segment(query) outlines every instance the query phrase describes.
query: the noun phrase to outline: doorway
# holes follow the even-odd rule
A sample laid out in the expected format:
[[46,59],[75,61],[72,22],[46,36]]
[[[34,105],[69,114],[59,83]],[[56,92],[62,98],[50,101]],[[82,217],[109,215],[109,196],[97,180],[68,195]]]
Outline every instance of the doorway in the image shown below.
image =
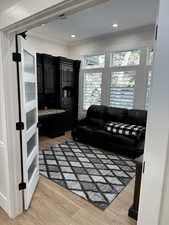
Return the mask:
[[[127,107],[128,109],[137,107],[140,109],[144,109],[145,105],[145,97],[147,93],[145,82],[148,76],[148,70],[151,69],[151,62],[147,64],[147,60],[145,59],[152,57],[151,45],[143,47],[139,43],[136,50],[136,45],[132,45],[127,43],[126,47],[116,50],[119,47],[116,41],[116,48],[111,50],[111,52],[107,51],[98,53],[98,48],[85,55],[80,54],[75,57],[81,57],[83,63],[81,73],[81,92],[82,98],[79,104],[81,111],[80,113],[85,115],[90,105],[94,104],[98,105],[107,103],[106,104],[111,106]],[[54,59],[54,56],[43,54],[46,52],[42,52],[37,55],[39,59],[39,70],[47,70],[46,75],[39,80],[45,81],[40,86],[43,90],[43,86],[48,84],[49,86],[45,87],[43,92],[40,89],[39,104],[40,108],[43,112],[41,113],[52,113],[52,110],[64,110],[67,105],[73,106],[73,103],[66,103],[70,98],[74,90],[69,87],[73,81],[66,76],[59,79],[66,84],[59,83],[58,90],[61,85],[61,97],[67,98],[57,106],[55,99],[57,95],[54,90],[55,80],[54,70],[55,62],[57,65],[57,59]],[[113,34],[104,34],[105,44],[111,41],[112,35],[117,32],[121,32],[118,38],[122,37],[124,43],[127,37],[132,39],[133,33],[137,33],[138,37],[147,32],[147,36],[150,32],[153,38],[153,26],[149,27],[141,28],[141,31],[135,30],[131,30],[125,33],[120,31],[121,27],[114,29],[113,27]],[[63,18],[55,23],[45,24],[32,31],[35,36],[40,33],[47,35],[48,27],[60,26],[64,27],[64,23],[67,24],[69,20],[73,20],[72,17],[80,17],[81,12],[71,16],[70,18]],[[83,17],[88,18],[97,15],[100,8],[107,11],[111,6],[111,2],[104,5],[96,7],[97,9],[92,11],[93,8],[83,11]],[[64,65],[67,63],[64,75],[70,74],[72,71],[70,65],[71,63],[69,59],[69,66],[67,62],[68,60],[61,58],[59,62],[64,60]],[[75,46],[78,36],[74,31],[74,37],[72,33],[69,38],[73,42],[76,50],[76,46]],[[118,80],[117,84],[114,84],[114,80],[118,78],[118,75],[124,81]],[[98,84],[93,80],[89,80],[96,75],[98,82]],[[111,92],[108,90],[109,82],[112,82]],[[51,131],[52,126],[50,124],[50,130],[45,127],[45,131]],[[57,176],[63,176],[59,172],[54,175]],[[123,90],[127,89],[128,93],[123,94]],[[82,44],[78,45],[81,52],[81,45],[84,46],[81,39]],[[123,60],[118,61],[119,54]],[[46,164],[42,164],[43,167],[51,165]],[[117,98],[120,92],[121,99]],[[40,61],[43,61],[43,65],[40,65]],[[49,77],[54,81],[47,80]],[[104,96],[105,92],[107,94],[106,99]],[[87,44],[84,50],[88,49]],[[72,47],[72,52],[74,52],[73,46],[69,46]],[[96,41],[100,38],[100,34],[98,39],[95,37]],[[105,47],[110,49],[110,45]],[[138,94],[142,91],[141,96]],[[70,118],[67,122],[72,121]],[[129,74],[128,70],[132,70]],[[98,79],[101,75],[102,79]],[[124,94],[126,98],[122,98]],[[49,100],[45,101],[49,96]],[[47,125],[49,125],[49,121],[48,119]],[[29,42],[29,35],[27,40]],[[32,39],[31,45],[33,42],[33,37]],[[115,42],[113,38],[112,43]],[[57,122],[56,127],[59,126]],[[42,172],[45,174],[46,170]],[[86,29],[85,25],[83,29]],[[77,33],[81,33],[78,30]],[[99,63],[96,61],[99,59]],[[104,62],[106,58],[107,62]],[[105,80],[105,74],[107,75]],[[81,117],[84,115],[78,115]],[[126,176],[128,175],[124,174],[122,175]],[[111,25],[110,24],[112,30],[112,23]],[[91,83],[93,86],[90,87]],[[50,173],[49,169],[47,172]],[[46,64],[46,60],[48,60]]]

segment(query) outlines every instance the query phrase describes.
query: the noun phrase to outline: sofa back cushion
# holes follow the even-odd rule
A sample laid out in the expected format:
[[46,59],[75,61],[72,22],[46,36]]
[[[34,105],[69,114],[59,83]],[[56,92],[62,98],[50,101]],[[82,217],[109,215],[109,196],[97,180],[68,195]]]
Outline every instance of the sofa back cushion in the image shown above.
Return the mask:
[[88,124],[93,127],[100,129],[104,129],[105,123],[105,121],[104,120],[92,117],[89,117],[87,120]]
[[143,110],[136,110],[132,109],[134,110],[128,110],[128,112],[127,123],[136,125],[140,125],[146,127],[147,117],[147,111]]
[[87,118],[103,119],[105,112],[105,111],[107,107],[102,105],[98,106],[100,105],[93,105],[91,106],[90,106],[87,112]]
[[111,107],[107,107],[106,111],[104,115],[104,117],[105,121],[109,121],[120,122],[124,122],[126,119],[128,110],[126,109]]

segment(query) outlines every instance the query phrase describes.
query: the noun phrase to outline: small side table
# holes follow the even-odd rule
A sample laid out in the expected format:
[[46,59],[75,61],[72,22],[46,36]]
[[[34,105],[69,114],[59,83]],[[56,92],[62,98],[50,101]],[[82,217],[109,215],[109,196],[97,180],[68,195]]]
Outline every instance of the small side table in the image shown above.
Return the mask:
[[138,216],[139,202],[140,195],[141,181],[142,176],[143,160],[143,156],[141,156],[135,160],[136,164],[136,178],[135,182],[134,199],[133,204],[130,208],[128,212],[128,215],[132,218],[136,220],[137,220]]

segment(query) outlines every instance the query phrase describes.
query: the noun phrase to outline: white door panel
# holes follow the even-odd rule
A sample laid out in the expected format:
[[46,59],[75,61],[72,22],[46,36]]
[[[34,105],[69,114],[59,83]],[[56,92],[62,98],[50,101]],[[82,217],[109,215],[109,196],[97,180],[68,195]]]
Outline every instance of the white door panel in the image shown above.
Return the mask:
[[38,138],[38,130],[37,126],[38,120],[38,114],[37,91],[37,80],[36,59],[36,55],[34,51],[27,46],[26,42],[23,38],[19,38],[19,50],[21,54],[20,73],[20,80],[21,102],[21,112],[22,122],[24,122],[24,129],[22,132],[22,137],[23,167],[23,171],[24,181],[26,184],[26,188],[24,191],[24,205],[25,209],[28,209],[39,179],[39,165],[38,158],[39,160],[38,153],[39,149]]

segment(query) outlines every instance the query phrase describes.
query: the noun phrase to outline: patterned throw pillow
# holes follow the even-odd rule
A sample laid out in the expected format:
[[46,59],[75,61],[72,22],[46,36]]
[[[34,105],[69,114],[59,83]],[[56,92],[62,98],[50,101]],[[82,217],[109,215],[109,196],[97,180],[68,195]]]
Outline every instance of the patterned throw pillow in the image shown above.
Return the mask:
[[140,138],[143,135],[145,135],[145,129],[146,131],[145,127],[136,125],[127,124],[116,122],[107,122],[104,127],[105,130],[114,134],[125,135],[123,136],[128,136],[136,138]]

